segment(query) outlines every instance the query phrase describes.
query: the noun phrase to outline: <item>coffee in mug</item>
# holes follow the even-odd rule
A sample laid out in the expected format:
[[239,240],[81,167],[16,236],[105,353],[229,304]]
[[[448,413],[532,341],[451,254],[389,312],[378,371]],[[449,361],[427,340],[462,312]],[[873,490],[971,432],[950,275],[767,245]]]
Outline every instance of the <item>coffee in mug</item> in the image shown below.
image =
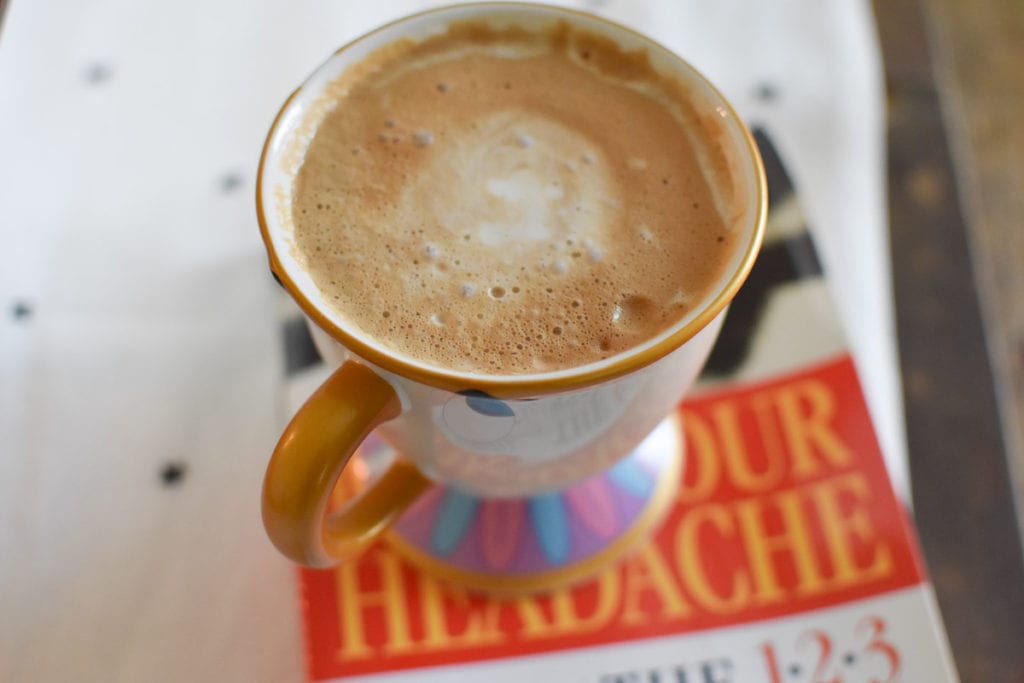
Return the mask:
[[688,86],[655,70],[644,53],[627,51],[606,37],[561,22],[535,32],[467,20],[421,42],[398,42],[371,53],[330,85],[334,97],[307,150],[294,187],[295,244],[310,275],[340,319],[390,351],[450,370],[481,374],[515,375],[562,370],[607,359],[663,332],[702,300],[724,271],[740,239],[722,215],[730,190],[723,151],[692,105]]

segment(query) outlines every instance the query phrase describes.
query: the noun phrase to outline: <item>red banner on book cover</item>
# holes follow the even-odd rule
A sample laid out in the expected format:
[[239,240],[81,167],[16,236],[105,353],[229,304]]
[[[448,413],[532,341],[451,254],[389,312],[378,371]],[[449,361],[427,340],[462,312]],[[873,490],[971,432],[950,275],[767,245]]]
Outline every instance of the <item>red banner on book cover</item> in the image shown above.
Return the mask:
[[585,585],[543,596],[501,599],[469,595],[457,587],[445,585],[410,565],[383,541],[358,560],[331,571],[301,571],[312,680],[559,650],[675,634],[756,621],[823,608],[920,584],[925,576],[904,513],[891,488],[852,361],[845,355],[832,361],[764,382],[701,395],[681,405],[686,445],[686,463],[677,501],[651,542]]

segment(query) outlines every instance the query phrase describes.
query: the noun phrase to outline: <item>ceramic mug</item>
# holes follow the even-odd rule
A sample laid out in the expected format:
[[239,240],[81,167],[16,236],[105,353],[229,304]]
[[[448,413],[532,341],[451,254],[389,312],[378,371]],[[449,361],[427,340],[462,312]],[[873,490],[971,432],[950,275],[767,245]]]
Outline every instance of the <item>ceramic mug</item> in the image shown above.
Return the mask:
[[[307,566],[326,567],[358,554],[434,481],[484,497],[511,497],[559,489],[606,469],[636,446],[679,402],[705,363],[729,303],[751,268],[762,239],[767,209],[767,195],[761,158],[749,132],[725,98],[691,66],[665,48],[627,28],[578,11],[518,3],[480,3],[436,9],[402,19],[364,35],[337,51],[288,98],[269,131],[260,162],[257,189],[258,219],[273,271],[305,313],[321,354],[336,370],[299,410],[285,430],[269,463],[263,490],[263,520],[271,540],[287,557]],[[725,154],[729,166],[730,228],[740,232],[739,245],[718,281],[682,320],[635,347],[599,362],[542,374],[504,376],[456,372],[393,353],[348,324],[331,309],[292,249],[291,195],[305,149],[328,109],[326,87],[349,67],[379,48],[400,39],[419,39],[443,31],[450,23],[469,20],[519,23],[529,28],[561,21],[609,38],[628,50],[646,50],[654,67],[689,84],[695,106]],[[337,481],[362,440],[374,429],[403,456],[337,511],[328,512],[328,503]]]

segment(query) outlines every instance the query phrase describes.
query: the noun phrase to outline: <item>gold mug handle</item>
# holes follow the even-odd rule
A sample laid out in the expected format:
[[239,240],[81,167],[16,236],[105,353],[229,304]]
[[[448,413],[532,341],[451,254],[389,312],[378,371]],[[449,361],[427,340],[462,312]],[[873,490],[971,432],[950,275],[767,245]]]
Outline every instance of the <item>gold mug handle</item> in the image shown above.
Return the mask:
[[431,483],[412,463],[399,459],[364,491],[350,499],[339,510],[328,513],[328,505],[337,483],[352,455],[370,432],[380,424],[399,415],[401,411],[399,399],[391,386],[366,366],[352,361],[347,361],[319,387],[294,416],[279,440],[266,471],[262,500],[262,513],[264,525],[271,540],[282,553],[297,563],[312,567],[328,567],[356,556],[398,517]]

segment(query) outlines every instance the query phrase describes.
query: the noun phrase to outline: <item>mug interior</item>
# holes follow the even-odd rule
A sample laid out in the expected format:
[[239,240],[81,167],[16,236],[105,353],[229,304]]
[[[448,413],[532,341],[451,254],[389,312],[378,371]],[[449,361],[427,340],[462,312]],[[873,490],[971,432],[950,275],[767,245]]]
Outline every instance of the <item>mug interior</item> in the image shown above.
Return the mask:
[[[523,3],[482,3],[435,9],[401,19],[354,40],[329,57],[285,102],[270,131],[261,157],[257,188],[257,210],[272,269],[308,316],[346,348],[382,369],[435,386],[454,388],[499,388],[501,393],[517,392],[540,393],[592,384],[649,364],[686,342],[724,309],[748,274],[762,239],[767,208],[767,196],[764,173],[755,143],[740,118],[717,89],[685,61],[659,44],[627,28],[578,11]],[[333,310],[304,267],[295,244],[292,205],[293,186],[306,151],[324,117],[331,111],[335,96],[330,87],[346,70],[378,49],[398,40],[420,40],[443,33],[452,22],[483,21],[498,29],[512,25],[541,32],[559,22],[610,38],[626,51],[645,50],[655,70],[680,80],[692,95],[692,103],[706,128],[714,129],[728,166],[728,186],[719,197],[719,209],[728,227],[741,233],[737,246],[721,277],[698,304],[675,324],[637,346],[596,363],[531,375],[478,375],[433,366],[385,348],[346,321]]]

